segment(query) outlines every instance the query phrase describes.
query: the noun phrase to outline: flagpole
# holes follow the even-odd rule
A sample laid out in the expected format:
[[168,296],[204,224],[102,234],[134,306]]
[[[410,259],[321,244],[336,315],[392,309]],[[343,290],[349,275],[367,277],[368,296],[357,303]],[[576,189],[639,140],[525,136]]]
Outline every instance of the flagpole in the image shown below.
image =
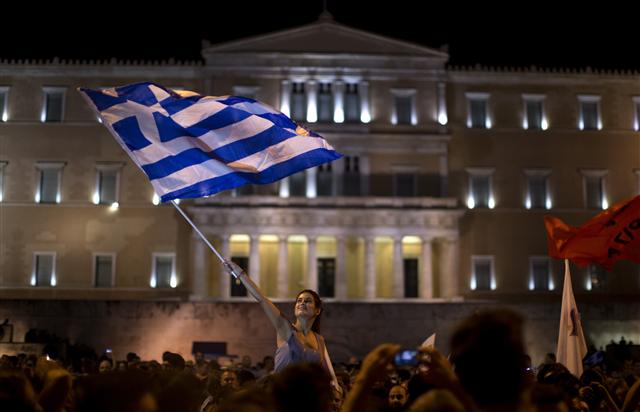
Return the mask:
[[210,249],[218,258],[228,271],[236,278],[238,278],[240,274],[236,272],[234,266],[220,254],[199,229],[180,207],[175,200],[171,200],[171,203],[178,211],[200,237],[206,244]]

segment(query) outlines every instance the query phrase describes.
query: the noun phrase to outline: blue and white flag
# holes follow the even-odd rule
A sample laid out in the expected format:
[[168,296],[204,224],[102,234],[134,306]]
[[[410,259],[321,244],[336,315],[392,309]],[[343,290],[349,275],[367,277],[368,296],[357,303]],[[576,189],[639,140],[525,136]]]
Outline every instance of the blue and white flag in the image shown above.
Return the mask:
[[302,170],[335,160],[341,156],[323,138],[299,125],[275,109],[249,98],[230,96],[214,97],[181,90],[171,90],[150,82],[145,82],[119,87],[96,90],[80,88],[80,92],[95,110],[104,124],[134,161],[145,173],[163,202],[173,199],[203,197],[250,183],[257,184],[271,183]]

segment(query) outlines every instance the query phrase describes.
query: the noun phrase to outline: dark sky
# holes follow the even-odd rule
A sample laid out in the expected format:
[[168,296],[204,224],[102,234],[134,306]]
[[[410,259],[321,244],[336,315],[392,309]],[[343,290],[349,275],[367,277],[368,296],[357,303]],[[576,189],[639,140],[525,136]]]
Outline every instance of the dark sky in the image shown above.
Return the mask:
[[[436,48],[448,43],[452,64],[480,64],[504,66],[526,66],[533,65],[551,67],[640,68],[640,21],[636,10],[627,5],[609,2],[588,8],[585,2],[567,5],[559,1],[546,3],[542,1],[516,2],[511,6],[442,0],[436,2],[425,0],[326,0],[328,10],[338,22],[358,28]],[[323,9],[323,0],[207,0],[193,1],[165,0],[152,3],[130,0],[126,2],[88,2],[84,5],[37,6],[38,16],[30,15],[30,2],[25,2],[24,11],[17,7],[13,15],[23,17],[23,29],[10,28],[6,23],[0,30],[0,58],[40,58],[57,56],[63,58],[98,58],[161,59],[173,57],[179,59],[197,59],[199,55],[202,39],[208,39],[213,43],[304,25],[315,21]]]

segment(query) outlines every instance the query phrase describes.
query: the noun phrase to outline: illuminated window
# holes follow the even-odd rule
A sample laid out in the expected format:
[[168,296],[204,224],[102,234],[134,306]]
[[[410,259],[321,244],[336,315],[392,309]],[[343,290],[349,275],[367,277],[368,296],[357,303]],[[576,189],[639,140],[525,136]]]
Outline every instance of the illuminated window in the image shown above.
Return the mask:
[[394,110],[392,116],[392,123],[402,125],[413,125],[417,124],[417,115],[415,105],[415,101],[416,89],[391,89],[394,96]]
[[119,180],[120,170],[122,167],[122,163],[105,163],[96,165],[97,171],[97,180],[96,185],[97,185],[93,200],[95,204],[104,204],[111,205],[119,200]]
[[57,283],[55,270],[56,262],[56,252],[34,252],[34,267],[31,282],[31,286],[56,286]]
[[0,161],[0,202],[2,202],[4,198],[4,172],[5,168],[8,163],[7,161]]
[[602,126],[600,115],[600,96],[588,95],[578,96],[580,109],[579,118],[579,123],[578,125],[580,130],[600,130]]
[[361,122],[361,106],[358,84],[356,83],[346,83],[345,88],[344,101],[345,121],[353,123],[356,122]]
[[156,288],[174,288],[177,286],[177,282],[175,260],[175,253],[154,253],[152,257],[152,272],[150,286]]
[[553,281],[551,275],[550,260],[546,257],[530,257],[530,276],[529,289],[537,291],[546,291],[554,289]]
[[291,89],[291,118],[295,120],[306,120],[307,114],[307,99],[305,91],[305,83],[299,82],[293,82]]
[[319,83],[317,98],[318,102],[317,104],[318,110],[318,121],[323,122],[332,122],[334,117],[334,98],[332,92],[332,85],[329,83]]
[[44,97],[43,107],[41,115],[41,122],[63,122],[66,87],[43,87]]
[[533,95],[527,94],[523,96],[525,112],[523,127],[528,130],[547,130],[547,124],[544,113],[544,103],[545,95]]
[[467,168],[467,172],[469,173],[469,192],[467,200],[467,206],[470,208],[488,208],[493,209],[495,206],[495,202],[493,194],[492,182],[493,168]]
[[472,290],[484,291],[495,290],[496,286],[495,284],[494,263],[494,256],[472,256],[472,269],[471,282],[470,286]]
[[36,166],[38,170],[38,185],[35,199],[36,203],[60,203],[61,199],[60,191],[62,170],[65,165],[65,162],[37,162]]
[[0,86],[0,121],[5,122],[8,120],[8,101],[9,87],[5,86]]
[[468,101],[468,109],[467,126],[470,128],[475,128],[486,129],[491,128],[491,123],[488,112],[488,105],[489,93],[465,93]]
[[591,209],[608,209],[608,200],[606,196],[605,177],[608,171],[604,170],[581,170],[583,177],[583,182],[585,207]]
[[548,185],[550,170],[548,169],[526,169],[525,173],[527,181],[527,190],[525,202],[525,207],[528,209],[551,209],[551,202]]

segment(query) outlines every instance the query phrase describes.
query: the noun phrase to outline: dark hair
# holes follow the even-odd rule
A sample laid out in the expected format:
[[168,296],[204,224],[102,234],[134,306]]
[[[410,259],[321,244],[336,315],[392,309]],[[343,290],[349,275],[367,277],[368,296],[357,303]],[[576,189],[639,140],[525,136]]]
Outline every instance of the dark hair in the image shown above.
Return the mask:
[[308,293],[313,297],[316,308],[320,308],[320,312],[317,316],[311,328],[312,331],[319,334],[320,330],[321,317],[323,310],[322,300],[321,299],[317,292],[309,289],[306,289],[299,292],[296,297],[296,301],[303,293]]

